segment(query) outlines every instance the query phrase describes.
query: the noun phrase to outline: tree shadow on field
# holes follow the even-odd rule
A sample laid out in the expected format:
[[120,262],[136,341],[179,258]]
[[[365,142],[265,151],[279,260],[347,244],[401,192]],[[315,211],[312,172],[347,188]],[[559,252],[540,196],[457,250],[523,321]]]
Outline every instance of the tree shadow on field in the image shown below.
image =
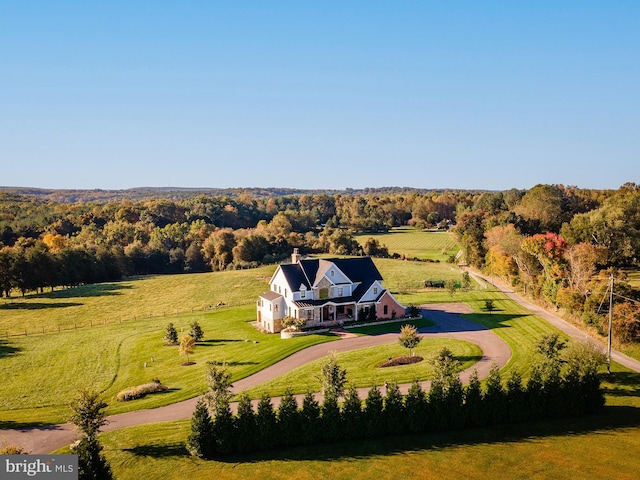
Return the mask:
[[30,310],[53,309],[64,308],[78,306],[82,306],[82,303],[72,302],[57,303],[45,302],[27,301],[22,302],[18,302],[6,303],[0,306],[0,310]]
[[613,372],[610,374],[603,374],[601,377],[603,390],[605,395],[609,395],[622,397],[629,396],[631,397],[640,396],[640,374],[627,372]]
[[207,339],[205,340],[201,340],[197,342],[197,346],[203,346],[207,347],[216,346],[219,344],[223,344],[236,342],[240,342],[243,340],[233,339]]
[[182,443],[172,443],[174,444],[160,445],[140,445],[135,447],[124,449],[125,452],[131,453],[137,456],[144,456],[157,458],[176,457],[183,457],[189,455],[184,444]]
[[89,284],[36,295],[39,298],[48,298],[52,299],[57,298],[81,298],[122,295],[121,290],[125,290],[132,289],[132,286],[119,283],[102,283],[98,284]]
[[438,450],[453,447],[487,444],[495,444],[509,447],[505,443],[535,442],[539,439],[554,437],[576,437],[588,434],[604,434],[629,431],[640,427],[640,408],[615,406],[604,408],[601,414],[575,418],[551,419],[517,424],[501,425],[479,429],[473,429],[425,434],[410,434],[363,440],[338,442],[331,444],[321,444],[307,447],[283,448],[276,450],[243,455],[216,456],[215,461],[227,463],[253,463],[270,462],[274,460],[310,461],[354,460],[407,452],[417,452],[427,450]]
[[22,350],[21,348],[17,347],[14,346],[7,341],[5,340],[0,340],[0,359],[4,357],[15,355]]

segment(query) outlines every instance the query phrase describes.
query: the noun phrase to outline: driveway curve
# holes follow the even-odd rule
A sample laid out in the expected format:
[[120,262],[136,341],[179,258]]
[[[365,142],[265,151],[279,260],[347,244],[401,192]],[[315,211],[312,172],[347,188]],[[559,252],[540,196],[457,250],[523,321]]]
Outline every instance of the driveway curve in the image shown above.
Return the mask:
[[[422,305],[423,316],[435,322],[434,326],[419,328],[420,333],[426,338],[444,337],[464,340],[478,345],[484,354],[476,364],[460,373],[460,377],[463,383],[467,383],[472,372],[476,369],[480,378],[487,377],[493,364],[501,368],[511,359],[511,351],[507,344],[493,332],[477,324],[462,318],[460,313],[469,313],[473,310],[465,304]],[[235,394],[261,384],[306,363],[322,358],[332,351],[341,352],[397,342],[397,333],[355,337],[347,335],[336,341],[313,346],[300,351],[252,375],[235,382],[232,389]],[[32,453],[48,453],[67,445],[79,437],[73,426],[67,423],[58,425],[31,428],[0,430],[0,442],[12,445],[20,445]],[[109,423],[102,428],[103,432],[116,430],[130,426],[189,418],[192,414],[198,398],[194,398],[159,408],[124,413],[108,417]],[[360,388],[359,392],[361,397],[367,396],[368,388]],[[399,387],[403,393],[407,391],[411,384],[404,384]],[[428,390],[430,382],[422,382],[423,389]],[[272,398],[275,406],[279,405],[279,398]],[[297,401],[301,403],[302,395],[297,395]],[[315,394],[317,399],[321,400],[321,394]]]

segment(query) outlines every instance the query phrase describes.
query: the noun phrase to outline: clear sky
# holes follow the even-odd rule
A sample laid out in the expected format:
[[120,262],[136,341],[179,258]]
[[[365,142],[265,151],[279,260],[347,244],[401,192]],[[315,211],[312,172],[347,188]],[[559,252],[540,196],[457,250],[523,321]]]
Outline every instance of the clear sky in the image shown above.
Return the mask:
[[54,188],[130,188],[135,186],[345,188],[392,186],[477,189],[529,188],[539,183],[574,185],[585,188],[616,188],[628,181],[640,183],[640,1],[627,1],[313,1],[163,1],[9,0],[0,3],[0,185]]

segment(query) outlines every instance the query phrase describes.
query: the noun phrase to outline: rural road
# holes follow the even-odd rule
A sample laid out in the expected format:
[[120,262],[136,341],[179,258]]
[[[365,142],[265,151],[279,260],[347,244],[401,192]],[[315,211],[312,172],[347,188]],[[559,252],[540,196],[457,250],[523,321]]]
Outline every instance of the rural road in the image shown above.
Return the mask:
[[[469,271],[470,274],[481,279],[499,289],[504,293],[512,300],[518,303],[535,315],[539,316],[572,338],[579,340],[592,339],[591,337],[560,317],[528,301],[519,295],[514,291],[503,283],[496,279],[488,277],[475,271]],[[634,359],[612,348],[611,356],[612,360],[631,370],[640,373],[640,361]]]
[[[491,331],[477,324],[463,319],[459,314],[472,312],[469,306],[463,304],[422,305],[424,316],[435,322],[433,326],[419,329],[424,338],[444,337],[460,339],[476,344],[482,349],[483,355],[479,362],[460,373],[461,380],[466,384],[473,370],[477,370],[480,379],[486,377],[494,363],[501,369],[511,357],[511,351],[507,344]],[[397,342],[397,334],[387,334],[357,337],[346,333],[341,339],[333,342],[313,346],[298,352],[263,370],[234,383],[233,392],[238,392],[263,383],[308,362],[324,357],[330,351],[340,352]],[[71,443],[79,437],[71,424],[62,424],[43,427],[0,430],[0,444],[19,445],[31,453],[49,453]],[[189,418],[192,414],[198,398],[194,398],[167,406],[115,415],[108,418],[109,422],[101,431],[111,431],[130,426]],[[368,388],[363,388],[358,391],[362,399],[366,396]],[[399,385],[402,392],[406,392],[410,384]],[[428,390],[429,382],[423,382],[423,388]],[[280,399],[274,398],[273,403],[277,406]],[[302,395],[296,397],[300,404]]]

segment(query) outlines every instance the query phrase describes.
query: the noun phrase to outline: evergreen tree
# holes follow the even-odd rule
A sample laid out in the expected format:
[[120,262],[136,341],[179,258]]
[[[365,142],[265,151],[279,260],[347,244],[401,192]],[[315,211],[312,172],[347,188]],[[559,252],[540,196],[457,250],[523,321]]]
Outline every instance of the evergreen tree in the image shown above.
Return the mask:
[[79,431],[83,433],[83,437],[75,448],[78,457],[79,479],[111,480],[113,477],[111,469],[105,457],[101,452],[102,448],[97,438],[99,428],[107,423],[106,416],[104,410],[108,405],[99,400],[99,394],[89,389],[80,389],[78,397],[71,402],[70,407],[72,411],[70,421]]
[[363,412],[363,419],[364,429],[363,433],[370,438],[379,436],[383,430],[383,428],[381,420],[383,416],[383,397],[378,387],[374,384],[370,389],[365,400],[365,406]]
[[464,397],[465,423],[467,426],[474,427],[482,426],[486,424],[486,417],[483,412],[483,404],[481,384],[479,380],[477,370],[474,369],[470,377],[469,382],[465,389]]
[[485,392],[483,398],[483,409],[487,419],[490,424],[496,424],[505,420],[504,416],[506,411],[506,400],[504,390],[502,385],[500,372],[496,364],[493,364],[491,368],[490,373],[486,380],[485,387]]
[[427,397],[420,384],[417,380],[413,380],[412,384],[404,398],[405,410],[405,421],[409,432],[416,433],[425,432],[428,415],[427,407],[428,407]]
[[277,418],[269,395],[265,391],[261,397],[257,407],[257,411],[255,416],[256,424],[256,440],[259,450],[266,450],[274,448],[278,439],[276,434]]
[[201,397],[197,403],[191,421],[191,432],[188,437],[186,445],[187,449],[191,455],[201,458],[211,458],[214,449],[213,426],[211,418],[209,414],[206,402]]
[[294,445],[298,443],[298,437],[300,429],[300,417],[296,400],[290,388],[288,386],[281,400],[277,413],[278,426],[278,430],[280,438],[280,444],[286,446]]
[[190,326],[191,328],[189,333],[193,338],[196,342],[201,341],[204,335],[204,333],[201,327],[197,321],[193,321]]
[[400,392],[397,382],[389,382],[386,387],[386,392],[384,400],[383,422],[386,434],[400,434],[405,432],[406,423],[404,420],[405,414],[402,394]]
[[72,449],[78,456],[78,480],[110,480],[114,478],[111,468],[105,457],[102,453],[102,447],[95,436],[87,436],[82,438],[76,446]]
[[362,402],[358,394],[357,388],[352,383],[347,390],[343,401],[341,414],[344,436],[347,439],[354,439],[362,437]]
[[163,338],[163,339],[166,343],[170,345],[174,345],[178,344],[178,334],[173,323],[169,323],[166,328],[165,334]]
[[507,381],[505,393],[507,405],[507,415],[508,421],[513,423],[522,421],[525,417],[526,413],[525,411],[527,407],[526,402],[526,393],[522,384],[522,379],[519,373],[514,371]]
[[301,427],[301,439],[304,445],[309,445],[314,444],[318,441],[320,425],[320,407],[318,401],[314,398],[313,393],[307,392],[303,400],[300,413]]
[[337,397],[330,395],[325,397],[321,408],[321,439],[326,442],[333,442],[343,438],[343,429],[341,423],[341,415]]
[[227,454],[234,451],[237,443],[234,426],[234,419],[229,403],[216,405],[215,414],[213,418],[213,437],[215,444],[215,451],[220,453]]
[[236,450],[240,452],[251,452],[256,450],[255,434],[257,429],[255,415],[249,395],[245,392],[240,393],[237,409],[237,413],[235,417],[236,445]]

